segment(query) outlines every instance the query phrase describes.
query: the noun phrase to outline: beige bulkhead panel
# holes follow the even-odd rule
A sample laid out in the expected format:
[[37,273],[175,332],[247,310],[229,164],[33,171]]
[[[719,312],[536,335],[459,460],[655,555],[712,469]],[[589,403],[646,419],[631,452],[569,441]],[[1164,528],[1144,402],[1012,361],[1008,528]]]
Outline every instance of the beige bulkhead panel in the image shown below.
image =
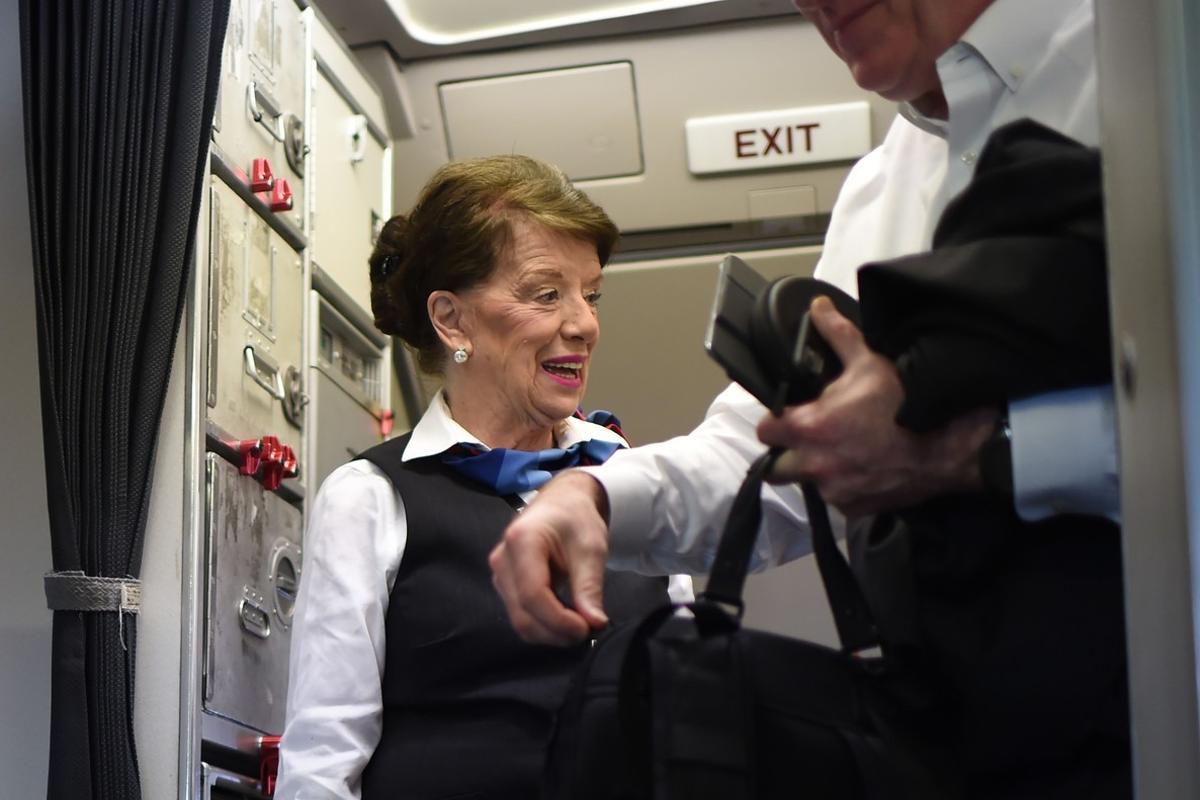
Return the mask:
[[[639,174],[580,180],[580,185],[626,230],[664,229],[744,221],[768,215],[829,211],[851,159],[797,166],[696,175],[689,171],[685,129],[691,119],[867,102],[869,109],[870,142],[879,142],[894,114],[894,106],[855,87],[844,65],[831,53],[814,28],[796,16],[416,62],[403,66],[415,129],[413,137],[395,140],[395,196],[398,209],[410,206],[428,175],[453,155],[463,136],[478,137],[479,131],[459,131],[458,123],[478,129],[519,127],[538,135],[495,143],[498,152],[524,151],[539,157],[605,145],[603,129],[591,136],[574,125],[574,120],[629,115],[625,91],[557,91],[553,103],[538,95],[538,82],[518,78],[598,66],[629,64],[633,90],[643,166]],[[462,114],[452,95],[468,81],[478,101],[487,79],[506,103],[489,103],[487,116]],[[759,130],[742,136],[747,155],[769,149],[768,136]],[[539,152],[557,136],[566,140]]]
[[[587,410],[598,408],[614,411],[621,420],[623,429],[635,443],[658,441],[691,431],[702,419],[710,401],[729,383],[722,370],[705,352],[703,344],[723,253],[613,264],[606,268],[600,307],[601,335],[589,372],[589,386],[584,405]],[[763,250],[738,251],[738,255],[767,277],[796,274],[811,275],[821,252],[817,245]]]

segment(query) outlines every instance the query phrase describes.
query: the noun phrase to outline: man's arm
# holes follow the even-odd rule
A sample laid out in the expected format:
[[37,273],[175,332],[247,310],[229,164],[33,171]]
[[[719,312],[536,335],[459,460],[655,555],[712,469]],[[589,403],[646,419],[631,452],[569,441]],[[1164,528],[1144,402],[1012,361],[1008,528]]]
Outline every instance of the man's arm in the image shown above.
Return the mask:
[[[712,403],[703,423],[691,433],[665,442],[620,451],[602,466],[567,472],[547,484],[532,503],[510,525],[490,559],[496,586],[504,600],[512,622],[523,637],[535,642],[568,643],[585,637],[589,629],[605,625],[600,588],[605,560],[613,567],[649,574],[705,573],[712,563],[729,508],[751,462],[764,451],[754,435],[754,425],[765,409],[740,387],[729,387]],[[758,569],[804,555],[811,550],[802,496],[796,486],[766,487],[763,498],[763,526],[752,557],[752,568]],[[572,595],[573,609],[564,607],[554,590],[556,579],[565,578]]]
[[[818,301],[813,308],[813,320],[846,365],[843,375],[814,403],[789,408],[781,418],[766,417],[759,425],[759,436],[765,443],[791,448],[778,462],[772,481],[814,480],[827,500],[847,514],[871,513],[904,507],[941,494],[980,488],[979,451],[998,419],[998,410],[982,409],[959,416],[941,429],[915,435],[892,421],[905,395],[892,363],[869,350],[858,331],[827,304]],[[1012,429],[1014,504],[1019,516],[1032,521],[1063,513],[1096,514],[1119,520],[1119,491],[1111,385],[1054,392],[1012,402],[1007,411]]]
[[1033,521],[1062,513],[1080,513],[1104,516],[1120,522],[1118,467],[1113,389],[1111,385],[1066,390],[1013,402],[1008,411],[1012,437],[1015,503],[1018,514],[1024,519]]
[[[572,470],[557,476],[542,488],[532,503],[511,522],[489,559],[494,584],[504,602],[511,622],[521,637],[535,643],[565,645],[583,640],[591,630],[605,627],[608,621],[602,609],[602,590],[607,551],[607,498],[599,482],[582,471]],[[573,608],[566,607],[554,591],[563,576],[569,588]]]

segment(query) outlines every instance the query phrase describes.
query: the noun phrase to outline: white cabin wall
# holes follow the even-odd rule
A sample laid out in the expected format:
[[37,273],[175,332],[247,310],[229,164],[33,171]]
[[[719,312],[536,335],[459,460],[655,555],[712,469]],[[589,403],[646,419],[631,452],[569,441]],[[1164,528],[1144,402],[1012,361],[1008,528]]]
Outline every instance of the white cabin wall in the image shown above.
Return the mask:
[[190,588],[184,579],[185,549],[191,542],[187,529],[186,498],[191,476],[185,463],[191,429],[187,423],[187,342],[191,314],[185,314],[177,341],[160,427],[140,573],[143,592],[138,624],[133,723],[143,799],[175,797],[179,779],[180,710],[189,690],[184,662],[188,640],[180,634],[185,625],[186,598]]
[[4,797],[45,797],[47,782],[50,706],[51,612],[46,608],[41,576],[51,568],[51,562],[42,443],[33,274],[24,147],[18,14],[18,0],[0,0],[0,160],[4,162],[5,188],[0,194],[0,236],[5,252],[0,264],[0,375],[4,375],[4,387],[0,392],[0,410],[5,456],[0,462],[0,543],[0,720],[5,734],[0,740],[0,773]]

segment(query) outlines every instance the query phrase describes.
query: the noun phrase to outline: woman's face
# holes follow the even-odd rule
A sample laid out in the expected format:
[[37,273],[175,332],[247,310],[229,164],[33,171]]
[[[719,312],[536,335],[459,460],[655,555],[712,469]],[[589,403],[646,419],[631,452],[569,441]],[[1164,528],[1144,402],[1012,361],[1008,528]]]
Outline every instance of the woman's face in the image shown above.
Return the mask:
[[577,410],[586,388],[590,356],[600,336],[596,307],[603,273],[593,244],[549,229],[522,217],[513,221],[511,241],[488,281],[461,294],[465,305],[464,326],[470,338],[470,360],[460,367],[449,363],[449,369],[463,369],[461,391],[476,395],[459,399],[483,409],[493,424],[517,426],[515,430],[548,430]]

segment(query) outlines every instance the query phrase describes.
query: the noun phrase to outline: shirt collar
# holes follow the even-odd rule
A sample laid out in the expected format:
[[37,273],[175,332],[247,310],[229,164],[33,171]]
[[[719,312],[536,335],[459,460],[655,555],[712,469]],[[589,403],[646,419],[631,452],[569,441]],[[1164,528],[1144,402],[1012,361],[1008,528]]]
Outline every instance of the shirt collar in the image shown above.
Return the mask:
[[972,47],[1012,92],[1018,91],[1026,75],[1033,70],[1044,57],[1052,38],[1079,3],[1056,0],[996,0],[981,15],[962,37],[962,41]]
[[926,133],[945,139],[948,135],[948,125],[946,120],[936,119],[925,115],[918,111],[907,101],[903,101],[898,104],[898,112],[909,122]]
[[[970,27],[959,41],[937,59],[938,75],[944,75],[951,65],[968,58],[976,58],[986,68],[993,72],[1011,93],[1019,91],[1025,77],[1043,57],[1055,33],[1079,4],[1047,0],[995,0]],[[948,121],[927,117],[906,101],[900,103],[898,109],[901,116],[924,132],[943,138],[948,136]]]
[[[456,444],[462,443],[475,445],[486,451],[491,449],[452,418],[443,390],[439,390],[413,430],[402,457],[405,462],[419,458],[438,455]],[[556,426],[555,437],[556,447],[565,448],[579,442],[594,439],[616,442],[624,447],[629,445],[618,434],[604,427],[570,416]]]

